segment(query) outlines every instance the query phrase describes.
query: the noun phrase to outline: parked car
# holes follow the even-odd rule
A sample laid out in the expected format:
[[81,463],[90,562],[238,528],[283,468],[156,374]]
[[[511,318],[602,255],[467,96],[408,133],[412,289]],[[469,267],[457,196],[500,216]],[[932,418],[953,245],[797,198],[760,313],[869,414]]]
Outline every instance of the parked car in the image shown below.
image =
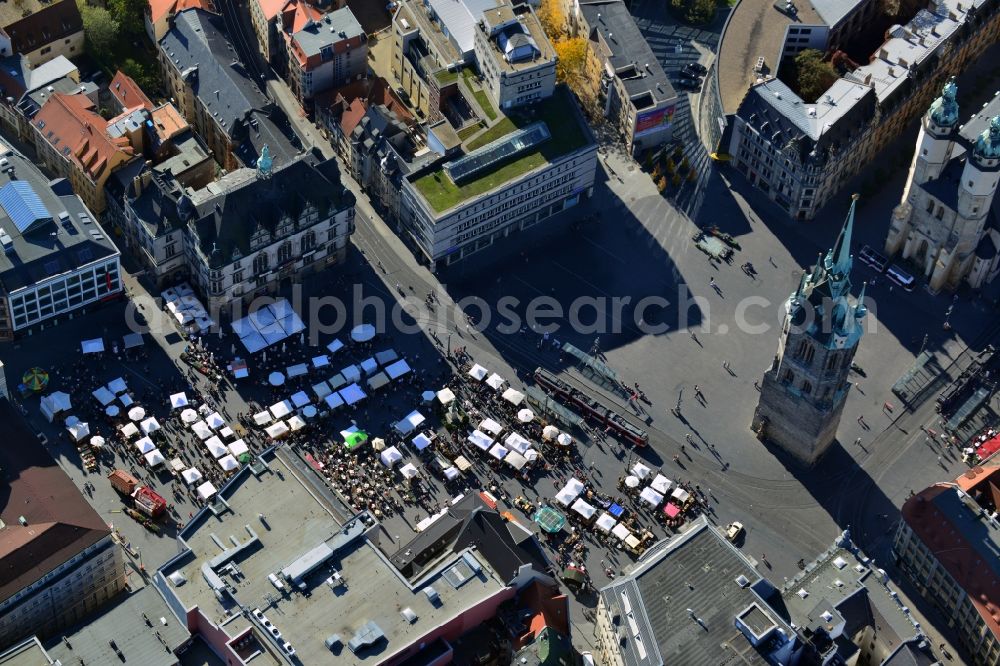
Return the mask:
[[677,82],[680,88],[693,91],[699,91],[702,83],[700,79],[690,77],[685,75],[679,78]]
[[858,255],[859,259],[874,270],[880,273],[884,271],[888,265],[888,259],[880,253],[874,250],[869,245],[864,245],[861,249]]
[[696,62],[691,62],[684,66],[682,71],[689,74],[694,77],[701,77],[707,74],[707,68]]
[[886,276],[893,282],[908,292],[913,291],[916,281],[914,277],[893,263],[886,272]]
[[744,531],[744,526],[739,521],[734,521],[727,526],[726,537],[730,542],[735,542]]

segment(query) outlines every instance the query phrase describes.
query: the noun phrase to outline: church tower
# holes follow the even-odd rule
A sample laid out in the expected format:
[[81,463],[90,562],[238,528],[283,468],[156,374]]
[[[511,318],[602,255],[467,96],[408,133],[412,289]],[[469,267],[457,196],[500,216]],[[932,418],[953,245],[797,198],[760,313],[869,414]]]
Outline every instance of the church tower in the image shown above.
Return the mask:
[[787,300],[778,350],[760,385],[760,395],[751,426],[760,438],[783,449],[804,464],[811,465],[819,459],[836,437],[837,429],[850,388],[848,373],[863,332],[861,323],[867,312],[864,302],[864,285],[856,301],[851,298],[850,274],[853,261],[850,251],[857,195],[854,195],[847,219],[834,247],[803,275],[796,290]]
[[941,95],[933,103],[922,119],[915,151],[900,204],[895,207],[885,246],[886,253],[891,257],[899,252],[910,235],[914,203],[911,192],[914,185],[920,185],[939,178],[952,156],[959,117],[959,111],[956,99],[957,87],[953,78],[944,85]]

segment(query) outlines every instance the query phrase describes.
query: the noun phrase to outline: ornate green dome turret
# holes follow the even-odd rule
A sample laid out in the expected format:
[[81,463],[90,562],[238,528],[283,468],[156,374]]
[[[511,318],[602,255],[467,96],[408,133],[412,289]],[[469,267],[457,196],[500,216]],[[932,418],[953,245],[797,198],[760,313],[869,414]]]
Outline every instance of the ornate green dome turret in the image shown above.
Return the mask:
[[956,125],[959,119],[959,111],[956,99],[957,93],[957,86],[953,76],[943,87],[941,95],[932,104],[930,108],[931,118],[936,125],[943,127],[952,127]]
[[975,155],[984,159],[1000,159],[1000,116],[995,116],[991,120],[987,128],[977,138],[974,150]]

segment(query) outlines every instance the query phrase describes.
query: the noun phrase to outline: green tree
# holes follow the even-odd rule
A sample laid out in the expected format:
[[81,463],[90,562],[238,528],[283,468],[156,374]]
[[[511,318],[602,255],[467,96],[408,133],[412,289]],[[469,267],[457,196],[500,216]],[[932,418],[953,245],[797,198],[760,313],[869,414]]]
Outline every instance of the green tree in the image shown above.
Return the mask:
[[120,25],[108,10],[102,7],[91,6],[83,0],[78,0],[78,6],[80,10],[84,26],[86,50],[100,60],[100,56],[106,54],[111,50],[119,35]]
[[716,0],[670,0],[669,5],[673,13],[685,22],[693,24],[704,24],[709,22],[714,18],[716,10]]
[[108,0],[107,5],[108,9],[118,23],[121,29],[128,34],[138,34],[144,30],[144,15],[147,4],[146,0]]
[[807,103],[815,102],[838,78],[837,73],[828,62],[823,61],[823,55],[820,51],[813,49],[806,49],[798,54],[794,59],[795,71],[795,79],[799,96]]

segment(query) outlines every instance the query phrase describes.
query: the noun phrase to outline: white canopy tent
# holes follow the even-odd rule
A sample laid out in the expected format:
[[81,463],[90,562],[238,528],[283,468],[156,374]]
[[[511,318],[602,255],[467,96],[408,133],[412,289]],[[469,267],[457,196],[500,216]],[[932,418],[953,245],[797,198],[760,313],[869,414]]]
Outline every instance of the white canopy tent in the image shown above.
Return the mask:
[[118,377],[108,383],[108,389],[117,394],[126,392],[128,389],[127,385],[125,381],[122,377]]
[[686,502],[691,496],[689,492],[683,488],[677,487],[671,495],[672,498],[677,500],[681,502]]
[[583,483],[575,478],[571,478],[567,483],[556,495],[557,502],[564,506],[569,506],[572,501],[584,490],[585,486]]
[[505,444],[509,449],[517,451],[523,455],[531,446],[531,442],[516,432],[512,432],[505,438]]
[[135,445],[141,454],[145,454],[157,448],[149,437],[142,437],[135,442]]
[[375,354],[374,358],[380,365],[384,366],[398,359],[398,353],[393,349],[386,349]]
[[499,390],[504,385],[505,381],[498,373],[494,373],[486,379],[486,384],[495,390]]
[[253,419],[256,425],[263,426],[271,422],[273,419],[269,411],[264,411],[254,414]]
[[90,435],[89,425],[85,422],[79,421],[69,426],[68,425],[67,429],[73,441],[77,442],[81,441]]
[[619,523],[611,529],[612,534],[618,538],[623,541],[631,535],[631,533],[627,527],[623,523]]
[[321,355],[312,358],[311,362],[314,368],[317,369],[329,366],[330,362],[328,355]]
[[249,448],[243,439],[239,439],[226,446],[231,454],[238,457],[241,454],[249,452]]
[[98,339],[83,340],[81,343],[82,354],[100,353],[105,351],[104,343],[102,338],[96,338]]
[[115,400],[116,395],[104,386],[102,386],[92,392],[92,394],[102,406],[106,406]]
[[188,400],[184,392],[178,392],[180,393],[171,394],[169,398],[172,409],[176,409],[184,407],[188,405]]
[[266,347],[274,344],[304,330],[305,326],[298,315],[286,300],[282,299],[266,305],[247,316],[232,323],[232,329],[249,353],[254,353]]
[[630,473],[640,479],[645,479],[649,475],[651,471],[649,467],[640,462],[636,462],[633,466]]
[[215,486],[211,482],[207,481],[197,488],[197,495],[203,500],[207,500],[214,496],[217,492]]
[[344,343],[337,339],[332,340],[327,346],[328,351],[331,353],[335,353],[344,347]]
[[657,474],[656,476],[650,484],[650,487],[662,494],[666,494],[673,485],[672,481],[661,474]]
[[378,369],[378,363],[374,358],[370,357],[361,361],[360,365],[365,374],[371,374]]
[[457,478],[460,474],[459,470],[455,466],[450,466],[442,470],[447,480],[453,480]]
[[597,513],[597,509],[582,499],[577,499],[572,506],[572,510],[585,518],[589,520],[591,518]]
[[231,455],[225,455],[217,460],[218,464],[225,471],[231,471],[235,470],[239,468],[239,464],[235,457]]
[[283,421],[279,420],[266,428],[265,431],[270,438],[276,439],[286,435],[290,430],[287,424]]
[[155,468],[165,462],[165,458],[158,448],[151,451],[145,454],[145,459],[150,468]]
[[506,401],[515,406],[521,405],[525,398],[524,394],[513,388],[507,388],[502,395],[502,398]]
[[475,429],[468,437],[468,441],[481,450],[487,451],[493,443],[493,439],[483,432]]
[[218,430],[226,426],[226,422],[218,412],[213,412],[204,418],[206,423],[212,430]]
[[312,389],[318,400],[322,400],[332,393],[332,390],[328,384],[324,381],[312,385]]
[[155,431],[160,430],[160,426],[157,420],[153,417],[148,417],[140,423],[140,428],[144,434],[148,435]]
[[404,476],[404,478],[410,479],[414,477],[418,474],[417,468],[411,463],[407,463],[399,469],[400,473]]
[[287,422],[291,431],[297,431],[305,427],[306,423],[303,418],[296,414],[290,417]]
[[231,427],[225,426],[218,431],[220,438],[227,439],[235,436],[235,434]]
[[197,468],[194,467],[186,469],[181,472],[182,479],[187,486],[190,486],[199,481],[203,478],[203,474]]
[[308,374],[308,367],[305,363],[301,363],[290,366],[286,368],[286,373],[287,377],[292,378]]
[[527,458],[522,454],[516,451],[509,451],[507,455],[505,456],[504,461],[516,469],[521,470],[528,462]]
[[485,379],[488,373],[487,369],[477,363],[472,366],[468,372],[469,377],[470,376],[477,381],[481,381]]
[[299,391],[289,397],[291,401],[296,408],[302,407],[310,403],[311,401],[308,395],[303,391]]
[[654,507],[658,506],[663,500],[664,496],[660,493],[657,492],[650,487],[644,487],[640,493],[640,498],[648,504]]
[[427,435],[420,433],[410,441],[418,451],[421,451],[428,447],[431,443],[431,439]]
[[498,436],[502,432],[503,428],[500,424],[491,418],[486,418],[481,421],[478,427],[479,430],[493,434],[491,435]]
[[405,359],[400,359],[385,367],[385,373],[392,379],[396,379],[412,371]]
[[126,393],[118,396],[118,400],[123,406],[127,408],[131,406],[134,402],[130,396]]
[[291,402],[287,400],[283,400],[270,406],[269,411],[275,419],[280,419],[285,417],[291,413],[293,409]]
[[366,398],[367,395],[358,384],[353,383],[348,386],[340,390],[339,393],[344,402],[349,405],[352,405]]
[[120,430],[122,434],[126,439],[130,439],[139,433],[137,426],[133,422],[128,422],[121,426]]
[[214,458],[218,458],[229,453],[228,449],[222,442],[220,438],[216,436],[212,436],[203,443]]
[[496,444],[490,449],[489,454],[498,460],[502,460],[506,457],[509,452],[509,450],[500,444]]
[[334,409],[343,405],[344,405],[344,401],[338,393],[331,393],[326,396],[324,400],[327,405],[330,409]]
[[402,455],[398,449],[394,446],[387,448],[381,452],[380,457],[381,462],[390,469],[402,460]]
[[200,420],[192,424],[191,428],[198,438],[202,440],[205,440],[213,436],[213,432],[209,426],[203,421]]
[[606,532],[609,532],[616,526],[617,522],[609,513],[603,512],[598,518],[596,522],[596,527]]
[[445,387],[437,392],[437,399],[442,405],[446,405],[454,401],[456,397],[453,391],[449,388]]
[[400,434],[407,435],[421,425],[425,421],[425,417],[418,411],[414,410],[394,425],[394,427]]

